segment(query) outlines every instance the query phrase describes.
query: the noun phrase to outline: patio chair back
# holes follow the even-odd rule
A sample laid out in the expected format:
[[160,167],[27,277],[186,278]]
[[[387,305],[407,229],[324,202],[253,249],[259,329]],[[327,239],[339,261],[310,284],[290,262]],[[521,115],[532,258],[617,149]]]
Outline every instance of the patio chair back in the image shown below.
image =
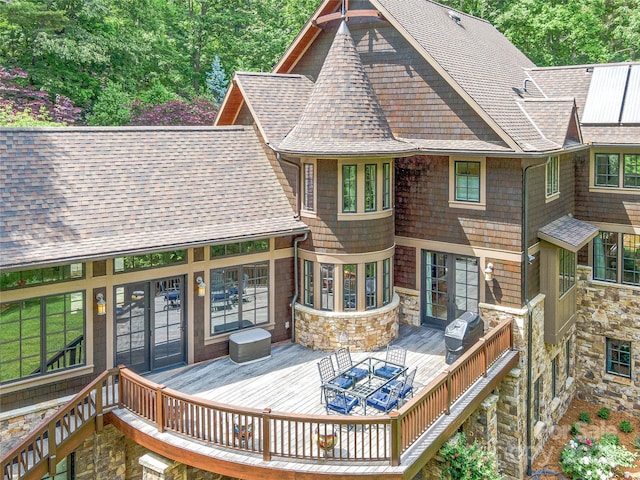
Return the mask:
[[338,368],[338,372],[342,373],[347,376],[353,379],[354,382],[358,382],[369,375],[368,369],[353,367],[353,363],[351,358],[349,348],[343,347],[336,351],[335,355]]
[[326,402],[325,406],[328,414],[332,412],[339,413],[345,415],[349,414],[359,402],[357,398],[350,396],[343,392],[330,387],[325,387],[325,394]]
[[398,346],[388,345],[386,355],[386,361],[394,363],[400,365],[405,366],[406,358],[406,349]]
[[318,367],[321,380],[323,384],[328,382],[334,378],[336,374],[331,357],[328,356],[321,359],[318,363]]
[[384,392],[381,390],[377,392],[372,396],[367,399],[367,404],[386,414],[398,406],[399,398],[399,386],[393,386],[389,392]]
[[401,379],[396,379],[391,381],[382,388],[382,392],[389,393],[395,387],[398,391],[398,395],[400,399],[404,399],[408,396],[413,397],[413,385],[415,378],[417,368],[413,368],[412,370]]

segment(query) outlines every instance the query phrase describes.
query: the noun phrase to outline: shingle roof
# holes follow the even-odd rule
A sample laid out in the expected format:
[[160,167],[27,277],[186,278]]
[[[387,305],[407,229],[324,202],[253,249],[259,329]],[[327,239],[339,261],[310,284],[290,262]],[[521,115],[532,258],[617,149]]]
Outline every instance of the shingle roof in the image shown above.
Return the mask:
[[[480,108],[524,151],[545,151],[557,148],[554,143],[544,138],[514,101],[519,98],[513,89],[520,88],[528,77],[525,70],[536,66],[488,22],[456,11],[461,20],[459,24],[449,16],[450,8],[428,0],[371,0],[372,4],[381,10],[385,18],[395,24],[426,52],[427,60],[434,63],[477,103]],[[530,98],[543,96],[530,82],[525,97]]]
[[235,75],[234,80],[242,92],[245,100],[254,114],[254,119],[265,136],[265,143],[279,143],[289,131],[294,127],[306,105],[313,89],[314,85],[310,79],[301,75],[237,72]]
[[[625,63],[623,64],[599,64],[557,67],[540,67],[534,68],[529,71],[530,76],[545,94],[550,97],[565,96],[571,96],[575,98],[578,115],[580,119],[584,110],[591,82],[593,69],[597,67],[603,67],[609,65],[630,65]],[[640,125],[583,125],[581,129],[584,142],[598,144],[631,144],[636,145],[640,144]],[[631,65],[640,65],[636,62]]]
[[0,223],[0,267],[15,268],[55,261],[69,261],[143,251],[169,249],[250,237],[280,235],[305,231],[307,226],[296,219],[253,128],[174,127],[170,128],[126,127],[122,128],[0,129],[0,197],[2,204],[2,217]]
[[543,137],[552,142],[559,148],[565,146],[567,138],[567,134],[570,123],[573,116],[575,104],[573,98],[566,99],[531,99],[519,102],[520,106],[540,131]]
[[333,41],[307,104],[297,124],[276,147],[281,152],[304,155],[326,156],[330,155],[397,154],[414,151],[414,147],[395,139],[361,62],[360,57],[345,22],[342,22]]
[[576,252],[597,235],[598,228],[588,223],[576,219],[568,215],[565,215],[546,225],[538,230],[538,237],[553,244],[572,251]]
[[437,152],[456,151],[481,152],[513,152],[513,150],[501,143],[496,143],[479,140],[443,140],[421,139],[407,139],[406,141],[411,143],[416,146],[418,152]]

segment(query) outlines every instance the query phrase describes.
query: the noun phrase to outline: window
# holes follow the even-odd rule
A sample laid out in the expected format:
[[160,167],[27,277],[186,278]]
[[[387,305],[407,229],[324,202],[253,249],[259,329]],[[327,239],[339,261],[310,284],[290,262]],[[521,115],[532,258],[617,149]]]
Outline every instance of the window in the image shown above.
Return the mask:
[[376,211],[377,207],[377,164],[365,164],[365,211],[367,212]]
[[622,283],[632,285],[640,285],[640,235],[630,234],[625,234],[614,232],[602,231],[593,239],[593,278],[597,280]]
[[304,163],[303,169],[304,173],[303,190],[303,209],[311,211],[315,211],[314,200],[314,184],[315,180],[314,175],[314,164],[310,163]]
[[534,404],[533,405],[533,409],[534,423],[540,422],[541,414],[541,379],[539,376],[534,385],[533,400]]
[[481,163],[473,161],[455,161],[455,201],[474,202],[480,202],[480,177]]
[[423,323],[440,327],[446,327],[448,323],[467,311],[478,312],[479,292],[479,264],[477,258],[454,254],[427,251],[423,251]]
[[382,209],[386,210],[391,208],[391,163],[383,163],[382,168],[383,174],[382,197]]
[[252,240],[241,242],[218,245],[214,245],[210,247],[210,254],[211,258],[232,256],[256,253],[261,252],[265,252],[269,250],[269,239],[262,239],[258,240]]
[[0,369],[0,384],[28,377],[39,376],[72,367],[85,364],[85,292],[73,292],[0,304]]
[[385,259],[382,264],[383,270],[383,305],[387,305],[391,302],[392,294],[391,264],[391,259]]
[[375,262],[365,263],[365,298],[366,300],[365,305],[366,309],[372,309],[377,307],[377,263]]
[[[594,164],[594,185],[598,187],[616,188],[620,187],[634,189],[640,188],[640,154],[630,153],[621,154],[615,153],[596,153]],[[619,163],[622,156],[622,169]]]
[[575,284],[575,253],[561,248],[559,251],[559,295],[560,297],[570,290]]
[[334,310],[334,301],[333,297],[334,289],[334,266],[329,264],[321,264],[320,267],[321,280],[322,284],[321,299],[321,310]]
[[631,378],[631,342],[606,338],[606,369],[607,373],[628,378]]
[[355,213],[357,208],[357,191],[356,187],[357,183],[357,170],[356,165],[343,165],[342,170],[342,211],[346,213]]
[[268,264],[264,262],[211,270],[211,335],[217,334],[268,323],[269,319],[269,303]]
[[121,273],[162,267],[175,264],[187,263],[187,254],[185,249],[173,251],[120,257],[114,258],[114,273]]
[[303,301],[305,305],[312,307],[314,306],[314,273],[313,271],[314,267],[314,263],[308,260],[304,260],[303,275],[304,280],[303,295]]
[[546,196],[549,197],[559,193],[559,156],[552,156],[554,157],[549,157],[546,163]]
[[71,480],[75,478],[75,453],[73,452],[66,457],[61,460],[56,466],[56,474],[52,477],[47,474],[41,480]]
[[357,265],[353,264],[343,265],[343,310],[347,311],[349,310],[357,310]]
[[571,342],[568,338],[565,344],[565,377],[567,380],[570,376],[570,370],[571,348]]
[[553,358],[551,365],[551,380],[552,398],[558,397],[557,381],[559,358],[558,356]]
[[85,267],[84,263],[75,263],[72,264],[56,266],[27,270],[4,273],[0,273],[0,290],[7,290],[17,288],[34,286],[81,279],[85,277]]

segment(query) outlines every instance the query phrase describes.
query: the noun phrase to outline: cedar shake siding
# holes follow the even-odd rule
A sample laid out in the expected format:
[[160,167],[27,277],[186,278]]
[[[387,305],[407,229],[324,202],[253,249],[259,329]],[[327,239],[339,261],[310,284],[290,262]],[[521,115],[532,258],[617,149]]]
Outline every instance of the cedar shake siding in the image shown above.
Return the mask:
[[417,287],[416,283],[417,279],[416,252],[416,248],[399,245],[396,244],[394,262],[394,286],[401,288],[405,288],[415,290]]
[[[495,142],[502,141],[452,88],[388,22],[365,22],[361,19],[352,19],[349,23],[349,28],[367,74],[393,131],[397,137],[433,139],[481,140]],[[337,23],[331,23],[317,38],[305,56],[296,66],[292,73],[298,73],[316,78],[335,34]]]
[[487,167],[486,210],[474,210],[449,207],[449,158],[444,156],[419,156],[396,160],[396,235],[406,237],[473,246],[519,252],[521,241],[520,217],[521,213],[521,177],[520,162],[512,159],[487,158]]
[[[294,290],[294,263],[293,258],[288,258],[274,261],[274,276],[275,280],[271,288],[275,290],[274,318],[275,324],[274,328],[271,332],[272,336],[271,341],[275,343],[291,339],[290,319],[291,321],[291,302],[293,298]],[[289,327],[284,326],[288,321]]]

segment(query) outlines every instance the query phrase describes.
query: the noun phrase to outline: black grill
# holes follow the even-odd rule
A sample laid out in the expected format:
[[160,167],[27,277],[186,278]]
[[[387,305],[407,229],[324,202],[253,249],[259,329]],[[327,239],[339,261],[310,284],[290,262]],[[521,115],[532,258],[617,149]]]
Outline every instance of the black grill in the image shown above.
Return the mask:
[[446,327],[445,333],[446,363],[451,364],[461,356],[467,349],[481,338],[484,332],[484,324],[483,320],[477,313],[471,312],[466,312],[459,317]]

